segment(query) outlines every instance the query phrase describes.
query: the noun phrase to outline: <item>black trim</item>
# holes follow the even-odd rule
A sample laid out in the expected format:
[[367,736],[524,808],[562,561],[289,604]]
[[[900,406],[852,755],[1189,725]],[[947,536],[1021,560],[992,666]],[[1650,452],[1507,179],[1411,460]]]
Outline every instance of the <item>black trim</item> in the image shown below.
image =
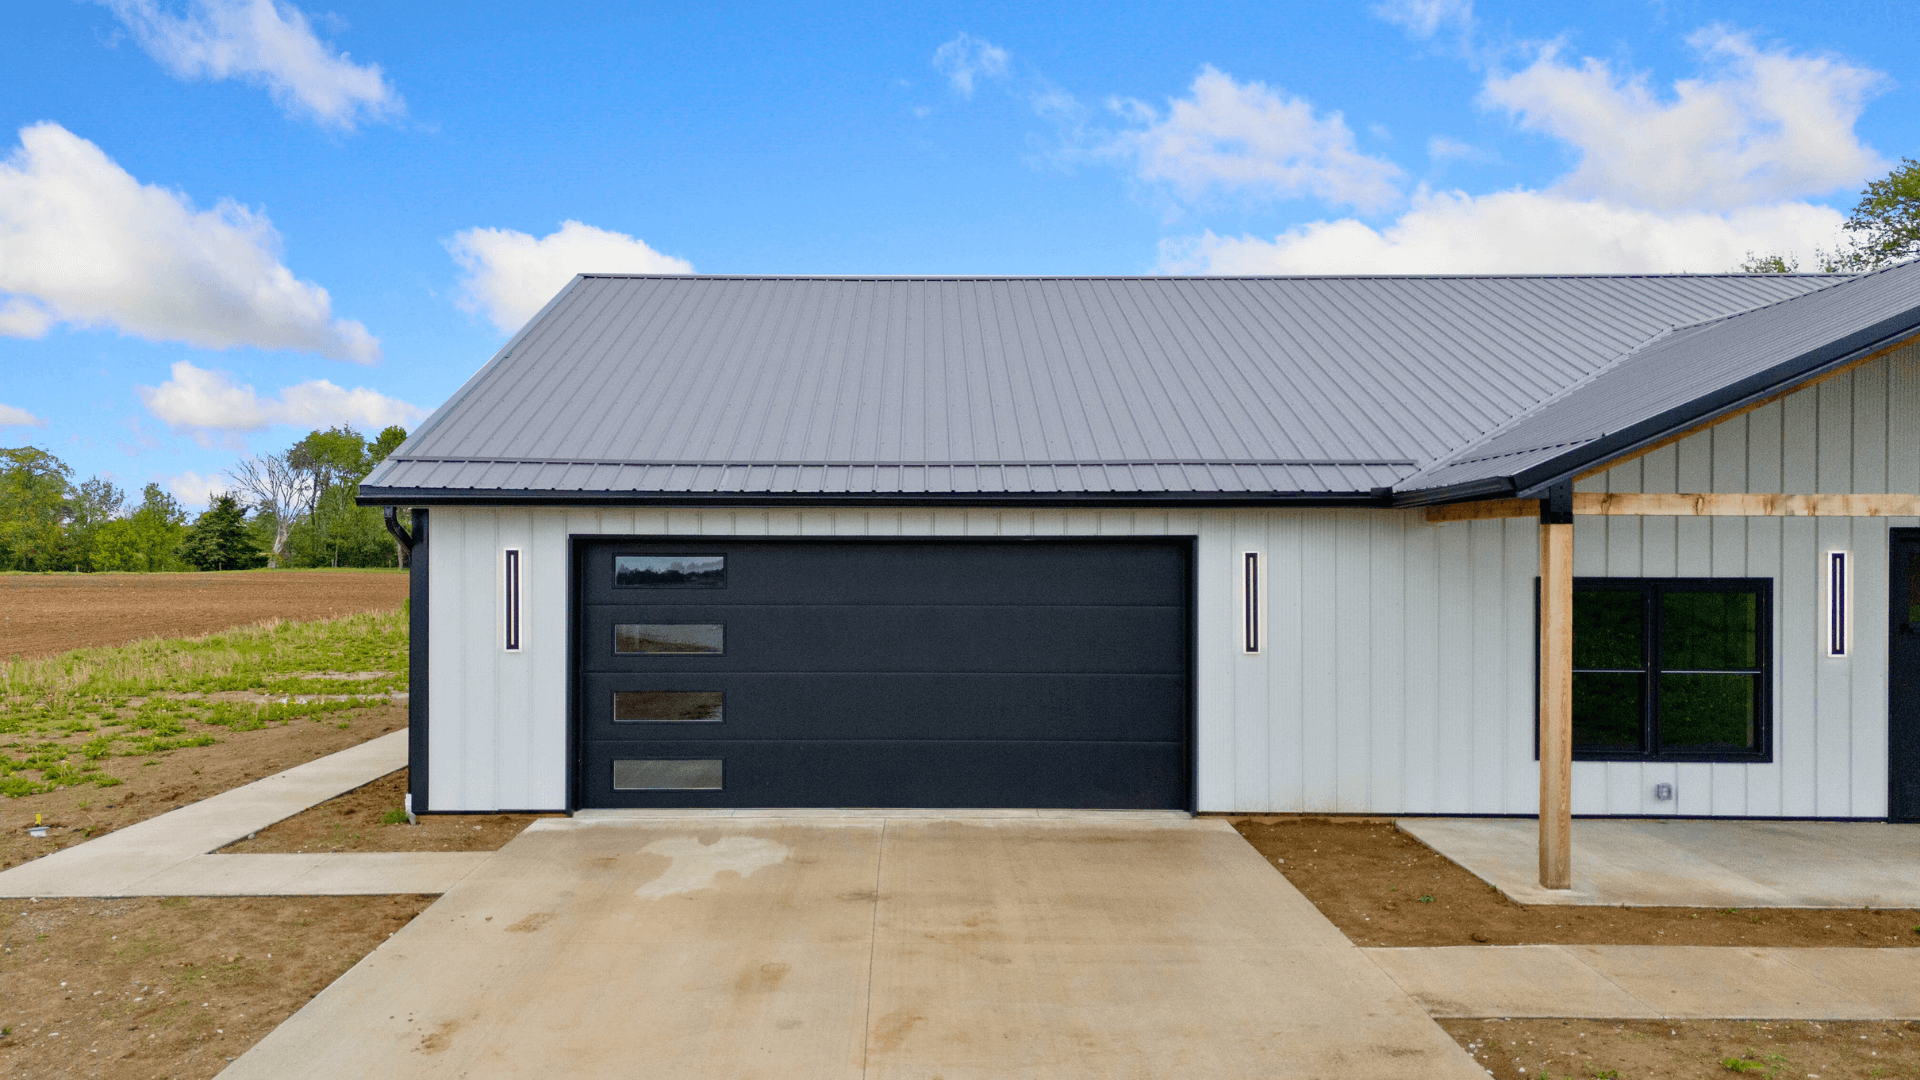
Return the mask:
[[409,793],[415,815],[430,812],[428,779],[429,763],[429,595],[429,512],[416,507],[411,514],[412,532],[409,547],[409,707],[408,711]]
[[546,489],[363,488],[355,501],[362,506],[469,506],[473,507],[546,506],[688,507],[701,506],[748,507],[939,507],[944,506],[985,507],[1236,507],[1280,505],[1305,508],[1363,507],[1384,508],[1397,505],[1392,498],[1375,493],[1307,492],[1275,493],[1169,492],[1115,493],[1089,492],[986,492],[836,493],[782,492],[760,493],[697,492],[577,491]]
[[384,511],[383,518],[386,529],[407,552],[411,553],[416,541],[398,521],[398,506],[387,506]]
[[1548,489],[1540,501],[1540,524],[1545,525],[1573,525],[1573,493],[1571,481],[1554,485]]
[[566,651],[568,676],[566,685],[567,745],[566,757],[565,810],[570,815],[580,807],[581,759],[580,667],[583,595],[581,547],[588,538],[573,534],[567,546],[568,572],[567,638]]
[[[1777,676],[1774,645],[1774,578],[1601,577],[1575,577],[1574,582],[1575,603],[1581,591],[1634,591],[1655,596],[1667,589],[1702,592],[1759,591],[1761,598],[1756,631],[1759,656],[1760,693],[1755,723],[1756,751],[1675,751],[1658,749],[1659,669],[1656,662],[1660,630],[1658,604],[1650,599],[1645,608],[1646,685],[1643,709],[1643,740],[1648,749],[1637,751],[1609,751],[1573,748],[1575,761],[1621,761],[1651,763],[1692,762],[1756,764],[1773,762],[1774,681]],[[1534,692],[1534,760],[1539,760],[1539,648],[1540,578],[1535,577]]]

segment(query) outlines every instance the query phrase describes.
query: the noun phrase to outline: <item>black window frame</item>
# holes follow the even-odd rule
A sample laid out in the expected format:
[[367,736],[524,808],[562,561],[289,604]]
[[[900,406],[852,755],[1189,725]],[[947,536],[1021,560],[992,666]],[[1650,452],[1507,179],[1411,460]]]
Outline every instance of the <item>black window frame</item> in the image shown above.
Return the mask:
[[[1573,749],[1575,761],[1766,763],[1773,762],[1774,660],[1774,578],[1689,577],[1576,577],[1572,583],[1576,599],[1581,592],[1618,591],[1642,593],[1645,686],[1642,711],[1642,750]],[[1756,665],[1752,672],[1758,675],[1754,749],[1669,750],[1659,743],[1659,711],[1662,638],[1661,623],[1663,608],[1660,598],[1667,592],[1752,592],[1758,594]],[[1538,761],[1539,581],[1536,577],[1535,602],[1535,757]]]

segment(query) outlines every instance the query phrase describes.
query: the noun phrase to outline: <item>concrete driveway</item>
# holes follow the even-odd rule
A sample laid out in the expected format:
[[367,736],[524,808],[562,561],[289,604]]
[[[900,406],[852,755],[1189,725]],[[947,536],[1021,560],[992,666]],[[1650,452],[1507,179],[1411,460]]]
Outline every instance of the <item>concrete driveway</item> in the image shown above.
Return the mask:
[[539,821],[222,1074],[228,1079],[307,1077],[1100,1077],[1484,1078],[1480,1069],[1408,997],[1222,821],[1167,815],[889,812],[867,816],[724,812],[701,816],[591,814]]

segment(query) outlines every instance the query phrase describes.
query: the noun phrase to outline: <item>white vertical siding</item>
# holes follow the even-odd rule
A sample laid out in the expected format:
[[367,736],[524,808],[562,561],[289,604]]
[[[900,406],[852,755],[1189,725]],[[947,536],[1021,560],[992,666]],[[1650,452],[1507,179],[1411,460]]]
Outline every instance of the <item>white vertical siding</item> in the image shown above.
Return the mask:
[[[1535,523],[1520,519],[1428,525],[1418,510],[1001,510],[971,509],[501,510],[434,509],[431,523],[430,798],[432,809],[556,809],[566,804],[568,537],[598,535],[1195,536],[1197,557],[1196,788],[1202,810],[1531,814],[1538,804],[1533,734]],[[1577,575],[1771,577],[1775,583],[1774,759],[1766,764],[1577,763],[1573,793],[1575,813],[1870,817],[1885,815],[1886,529],[1913,519],[1580,518],[1575,522]],[[1874,363],[1581,482],[1588,491],[1914,492],[1920,489],[1920,347]],[[1821,556],[1832,546],[1853,551],[1856,577],[1855,653],[1839,661],[1821,657]],[[527,648],[517,656],[498,649],[495,570],[503,546],[526,552]],[[1267,651],[1248,657],[1238,647],[1238,552],[1261,551],[1268,569]],[[1653,802],[1652,786],[1674,783],[1677,800]]]

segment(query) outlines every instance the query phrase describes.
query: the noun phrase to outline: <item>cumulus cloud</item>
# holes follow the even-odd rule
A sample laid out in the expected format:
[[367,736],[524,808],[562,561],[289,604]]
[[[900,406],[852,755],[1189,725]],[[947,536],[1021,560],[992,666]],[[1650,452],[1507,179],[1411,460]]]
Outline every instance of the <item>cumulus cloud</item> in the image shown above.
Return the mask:
[[425,415],[425,410],[367,388],[345,389],[325,379],[300,383],[281,390],[277,396],[261,396],[251,385],[237,384],[223,374],[182,361],[172,364],[170,379],[156,387],[138,386],[137,392],[150,414],[177,430],[234,432],[258,430],[280,424],[311,428],[348,424],[370,432],[394,424],[410,427]]
[[541,238],[510,229],[473,228],[458,233],[444,243],[463,273],[459,303],[463,310],[484,313],[503,333],[518,330],[577,273],[692,274],[690,262],[660,253],[638,238],[568,220],[555,232]]
[[1797,253],[1810,258],[1816,247],[1830,244],[1844,218],[1831,208],[1798,202],[1725,211],[1657,211],[1534,191],[1520,190],[1477,196],[1462,192],[1416,193],[1409,211],[1380,229],[1352,218],[1306,224],[1273,238],[1202,236],[1162,242],[1161,269],[1176,273],[1233,274],[1629,273],[1727,271],[1753,250]]
[[364,120],[377,120],[402,113],[405,104],[376,64],[357,64],[316,35],[306,15],[295,6],[271,0],[193,0],[186,13],[178,16],[162,9],[157,0],[99,0],[121,20],[141,47],[175,77],[182,79],[241,79],[267,88],[275,101],[290,114],[304,115],[325,126],[350,130]]
[[[1511,113],[1519,127],[1560,139],[1577,160],[1569,172],[1543,190],[1521,189],[1485,194],[1417,189],[1394,219],[1384,223],[1349,217],[1303,224],[1273,237],[1201,235],[1162,242],[1161,265],[1167,271],[1211,273],[1345,273],[1712,272],[1733,269],[1750,252],[1781,253],[1817,265],[1816,249],[1834,247],[1843,218],[1839,212],[1807,200],[1853,185],[1885,166],[1853,130],[1866,100],[1884,80],[1879,73],[1833,58],[1758,47],[1744,34],[1712,26],[1690,38],[1709,70],[1704,77],[1677,81],[1669,93],[1656,92],[1644,75],[1622,75],[1600,60],[1568,61],[1554,45],[1541,50],[1523,70],[1487,77],[1483,102]],[[1474,149],[1438,135],[1428,143],[1432,160],[1470,159]]]
[[44,427],[47,421],[24,409],[0,403],[0,427],[21,426]]
[[200,509],[210,506],[214,499],[230,490],[231,484],[221,476],[207,476],[188,470],[163,480],[161,485],[169,491],[188,509]]
[[268,349],[294,349],[359,362],[378,360],[379,345],[360,322],[332,318],[327,290],[298,279],[279,260],[279,237],[266,217],[227,199],[202,212],[183,194],[140,183],[93,144],[50,122],[22,129],[19,148],[0,164],[0,336],[39,337],[57,323],[111,327],[152,340],[172,340],[211,349],[247,345]]
[[974,93],[976,80],[1003,76],[1007,73],[1010,56],[1006,50],[962,31],[956,37],[940,46],[933,55],[932,65],[947,77],[952,88],[968,98]]
[[1299,96],[1286,96],[1257,81],[1240,82],[1209,65],[1194,80],[1186,97],[1170,100],[1165,112],[1134,100],[1115,101],[1113,106],[1136,124],[1109,142],[1103,152],[1132,161],[1140,179],[1166,185],[1188,202],[1219,191],[1269,198],[1315,197],[1332,204],[1373,210],[1397,201],[1400,169],[1389,161],[1359,152],[1353,133],[1340,113],[1316,113],[1311,103]]
[[1471,0],[1388,0],[1371,8],[1374,15],[1401,28],[1414,37],[1431,38],[1444,29],[1466,31],[1472,28],[1474,18]]
[[1484,100],[1509,112],[1522,129],[1544,133],[1566,142],[1579,155],[1579,163],[1557,186],[1570,194],[1659,209],[1709,209],[1817,195],[1848,188],[1886,166],[1853,130],[1868,98],[1886,82],[1880,73],[1834,58],[1758,48],[1747,35],[1714,25],[1688,38],[1712,69],[1705,77],[1676,81],[1669,96],[1654,91],[1643,74],[1619,75],[1606,61],[1590,58],[1572,64],[1549,46],[1525,69],[1487,79]]

